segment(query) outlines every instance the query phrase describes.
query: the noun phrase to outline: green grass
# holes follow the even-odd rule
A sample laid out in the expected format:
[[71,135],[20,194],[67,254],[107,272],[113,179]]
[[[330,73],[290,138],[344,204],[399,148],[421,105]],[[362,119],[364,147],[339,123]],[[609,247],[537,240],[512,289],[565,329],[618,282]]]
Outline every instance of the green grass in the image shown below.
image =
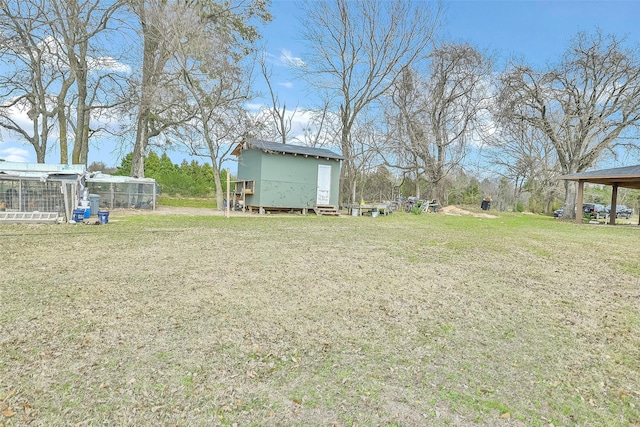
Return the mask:
[[168,196],[160,195],[157,199],[157,204],[160,206],[183,207],[196,208],[208,208],[215,209],[217,205],[214,195],[210,198],[187,198]]
[[0,403],[17,414],[0,420],[6,426],[87,424],[134,425],[509,425],[587,425],[632,426],[640,423],[640,313],[637,244],[640,228],[572,224],[542,216],[503,214],[494,219],[463,216],[397,214],[376,218],[256,215],[227,218],[216,216],[137,215],[113,212],[108,226],[2,226],[3,244],[0,248],[2,303],[0,314]]

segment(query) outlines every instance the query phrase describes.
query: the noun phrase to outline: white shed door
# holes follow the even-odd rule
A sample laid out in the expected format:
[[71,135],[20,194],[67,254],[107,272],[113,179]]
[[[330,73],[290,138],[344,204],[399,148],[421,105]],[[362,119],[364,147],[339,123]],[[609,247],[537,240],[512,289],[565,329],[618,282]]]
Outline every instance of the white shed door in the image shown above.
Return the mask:
[[317,192],[317,198],[316,205],[328,205],[330,202],[331,174],[331,165],[318,165]]

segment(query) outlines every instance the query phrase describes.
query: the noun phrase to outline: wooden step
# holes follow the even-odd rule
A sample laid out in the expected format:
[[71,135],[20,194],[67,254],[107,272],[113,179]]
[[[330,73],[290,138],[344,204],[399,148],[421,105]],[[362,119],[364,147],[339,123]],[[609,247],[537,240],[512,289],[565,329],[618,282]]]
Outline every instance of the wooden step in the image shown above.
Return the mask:
[[317,216],[337,216],[341,215],[337,207],[332,205],[319,205],[315,207],[314,206],[314,210]]

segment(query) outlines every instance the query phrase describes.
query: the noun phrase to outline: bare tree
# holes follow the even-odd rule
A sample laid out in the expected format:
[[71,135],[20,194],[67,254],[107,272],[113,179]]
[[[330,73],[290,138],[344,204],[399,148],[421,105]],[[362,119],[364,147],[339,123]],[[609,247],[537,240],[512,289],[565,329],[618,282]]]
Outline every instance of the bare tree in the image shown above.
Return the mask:
[[[136,137],[132,155],[131,176],[138,177],[144,177],[144,163],[147,149],[150,139],[161,134],[166,129],[177,123],[169,117],[165,117],[162,113],[172,108],[162,109],[172,104],[172,98],[162,97],[162,93],[171,94],[170,88],[175,78],[168,73],[165,68],[170,56],[167,39],[166,29],[162,26],[173,17],[166,2],[153,0],[132,0],[131,7],[139,20],[142,43],[142,63],[140,81],[135,83],[131,93],[136,93],[135,99],[137,103],[136,117],[134,122]],[[182,118],[176,122],[183,122]]]
[[354,156],[354,167],[357,173],[355,186],[359,201],[364,200],[366,194],[365,187],[368,176],[375,172],[382,163],[379,153],[376,146],[376,141],[382,133],[376,124],[375,117],[368,117],[361,115],[353,127],[350,135]]
[[307,119],[303,128],[303,135],[297,138],[303,145],[311,147],[338,146],[340,139],[340,132],[339,117],[330,111],[330,101],[325,99],[320,107],[316,109],[306,109],[302,111],[302,115]]
[[[573,40],[559,63],[540,72],[521,64],[513,64],[500,78],[499,112],[507,121],[520,122],[537,130],[552,143],[562,174],[582,172],[597,163],[606,152],[615,153],[616,148],[624,146],[637,148],[633,143],[625,140],[625,135],[640,123],[640,65],[637,48],[626,48],[620,40],[612,35],[605,36],[598,32],[593,34],[579,33]],[[576,188],[574,183],[565,181],[565,207],[575,206]],[[564,216],[568,218],[575,216],[574,209],[564,209]]]
[[[248,67],[243,67],[244,52],[236,50],[232,35],[224,32],[204,21],[189,8],[183,8],[178,12],[182,17],[182,22],[177,21],[173,32],[175,36],[172,50],[174,53],[172,61],[181,72],[182,85],[188,95],[186,108],[191,109],[192,119],[175,129],[179,138],[188,148],[191,154],[209,157],[213,166],[218,210],[223,210],[223,188],[220,178],[221,167],[235,145],[248,133],[250,122],[242,104],[248,99],[250,82]],[[188,44],[182,40],[189,40]]]
[[480,120],[480,112],[486,109],[489,95],[488,85],[492,64],[478,51],[468,44],[444,44],[434,49],[430,57],[429,76],[422,76],[410,69],[405,69],[401,79],[397,80],[391,97],[394,108],[391,119],[398,136],[393,151],[398,158],[410,161],[406,164],[389,162],[392,166],[415,170],[426,177],[430,187],[431,197],[444,201],[446,197],[446,178],[460,168],[468,153],[470,142],[474,137],[473,132],[478,131]]
[[338,0],[314,1],[308,0],[303,3],[303,36],[309,44],[310,55],[303,70],[311,85],[325,92],[330,99],[335,99],[339,106],[340,126],[340,144],[344,161],[342,171],[343,188],[349,189],[351,201],[355,201],[356,168],[354,162],[355,155],[350,134],[358,116],[391,88],[401,72],[426,53],[437,25],[441,7],[440,3],[409,2],[401,0]]
[[556,154],[552,144],[539,129],[533,128],[522,122],[502,121],[497,115],[494,130],[486,139],[483,154],[487,161],[494,169],[498,175],[508,180],[513,189],[512,199],[515,204],[519,202],[526,184],[536,182],[541,191],[554,193],[558,182],[554,179],[558,174],[558,166]]
[[[93,104],[97,99],[102,81],[114,81],[113,70],[107,62],[115,62],[113,45],[108,49],[98,44],[97,40],[103,33],[116,28],[109,28],[114,16],[125,4],[120,0],[52,0],[48,3],[52,18],[52,31],[59,46],[58,53],[63,58],[64,64],[71,72],[70,78],[62,81],[61,95],[70,88],[71,84],[75,84],[75,119],[74,128],[75,138],[70,162],[77,164],[87,164],[89,149],[89,137],[91,133],[91,111],[96,108],[111,108],[115,102],[115,96],[110,96],[111,100],[102,98],[99,106]],[[62,116],[65,111],[59,101],[58,120],[61,127],[60,138],[60,157],[67,164],[67,132],[66,121],[70,118]]]
[[[66,64],[71,72],[71,77],[63,81],[61,95],[71,87],[71,83],[75,83],[75,140],[72,152],[72,164],[87,164],[89,148],[90,125],[92,105],[92,100],[95,100],[103,76],[94,81],[93,95],[90,87],[90,76],[105,68],[101,57],[105,56],[104,47],[94,45],[96,39],[103,31],[108,31],[110,22],[114,14],[125,4],[119,0],[92,0],[86,1],[50,0],[49,5],[54,18],[51,22],[53,35],[59,43],[59,54],[64,55]],[[59,107],[58,112],[61,127],[61,159],[67,150],[66,129],[66,123],[62,115],[64,110]],[[103,104],[98,108],[110,108]]]
[[[107,62],[115,62],[112,48],[107,55],[105,46],[96,46],[95,41],[99,34],[108,29],[107,24],[120,5],[117,1],[96,0],[84,2],[55,0],[49,1],[26,0],[21,2],[13,1],[2,1],[0,19],[3,34],[12,42],[3,44],[3,56],[11,59],[12,66],[2,74],[2,86],[6,91],[6,107],[15,101],[13,108],[3,109],[6,124],[29,141],[34,147],[38,161],[43,163],[54,127],[58,128],[58,139],[60,146],[60,163],[68,163],[68,128],[81,128],[82,132],[75,132],[76,140],[72,162],[86,164],[88,150],[89,112],[92,108],[106,109],[111,107],[107,101],[116,92],[112,84],[106,91],[100,81],[114,81],[113,70],[105,66]],[[24,125],[17,122],[15,118],[21,108],[28,108],[32,128],[25,133]],[[25,101],[29,104],[39,103],[37,108],[27,107]],[[18,93],[29,94],[26,98],[21,98]],[[76,109],[70,108],[75,99]],[[99,100],[100,105],[94,105]]]
[[286,102],[280,100],[272,85],[272,70],[267,66],[264,54],[259,61],[262,77],[263,77],[269,91],[271,103],[269,110],[270,116],[271,116],[274,133],[283,144],[286,144],[292,128],[292,122],[297,112],[297,106],[287,115],[287,109]]
[[38,163],[45,163],[49,137],[55,123],[56,104],[51,94],[58,76],[51,66],[50,58],[54,56],[54,47],[49,30],[49,20],[45,10],[40,4],[28,1],[20,2],[0,0],[0,36],[3,40],[0,44],[0,53],[5,63],[5,70],[0,76],[0,126],[18,135],[33,147]]
[[[259,36],[253,21],[267,22],[270,18],[265,2],[261,0],[242,0],[227,2],[189,0],[183,4],[177,4],[160,0],[132,0],[131,6],[140,23],[142,43],[142,67],[137,110],[135,123],[136,129],[136,139],[133,152],[131,176],[144,176],[144,159],[150,139],[161,134],[168,129],[188,122],[193,116],[179,114],[185,111],[179,108],[184,95],[180,90],[182,70],[178,68],[167,68],[173,53],[171,46],[175,39],[173,19],[182,20],[179,11],[182,6],[192,10],[202,22],[228,34],[237,48],[246,52],[251,50],[251,45]],[[183,39],[184,44],[190,42]]]

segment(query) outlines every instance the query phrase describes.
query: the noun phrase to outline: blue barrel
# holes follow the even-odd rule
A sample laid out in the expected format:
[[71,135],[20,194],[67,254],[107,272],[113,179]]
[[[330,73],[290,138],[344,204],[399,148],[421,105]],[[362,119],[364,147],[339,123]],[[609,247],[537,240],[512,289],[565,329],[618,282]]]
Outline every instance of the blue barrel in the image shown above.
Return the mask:
[[83,208],[78,208],[73,211],[73,220],[76,222],[82,222],[84,217],[85,211],[85,209]]
[[98,210],[98,214],[97,212],[98,217],[98,221],[102,224],[108,224],[109,212],[108,210]]

